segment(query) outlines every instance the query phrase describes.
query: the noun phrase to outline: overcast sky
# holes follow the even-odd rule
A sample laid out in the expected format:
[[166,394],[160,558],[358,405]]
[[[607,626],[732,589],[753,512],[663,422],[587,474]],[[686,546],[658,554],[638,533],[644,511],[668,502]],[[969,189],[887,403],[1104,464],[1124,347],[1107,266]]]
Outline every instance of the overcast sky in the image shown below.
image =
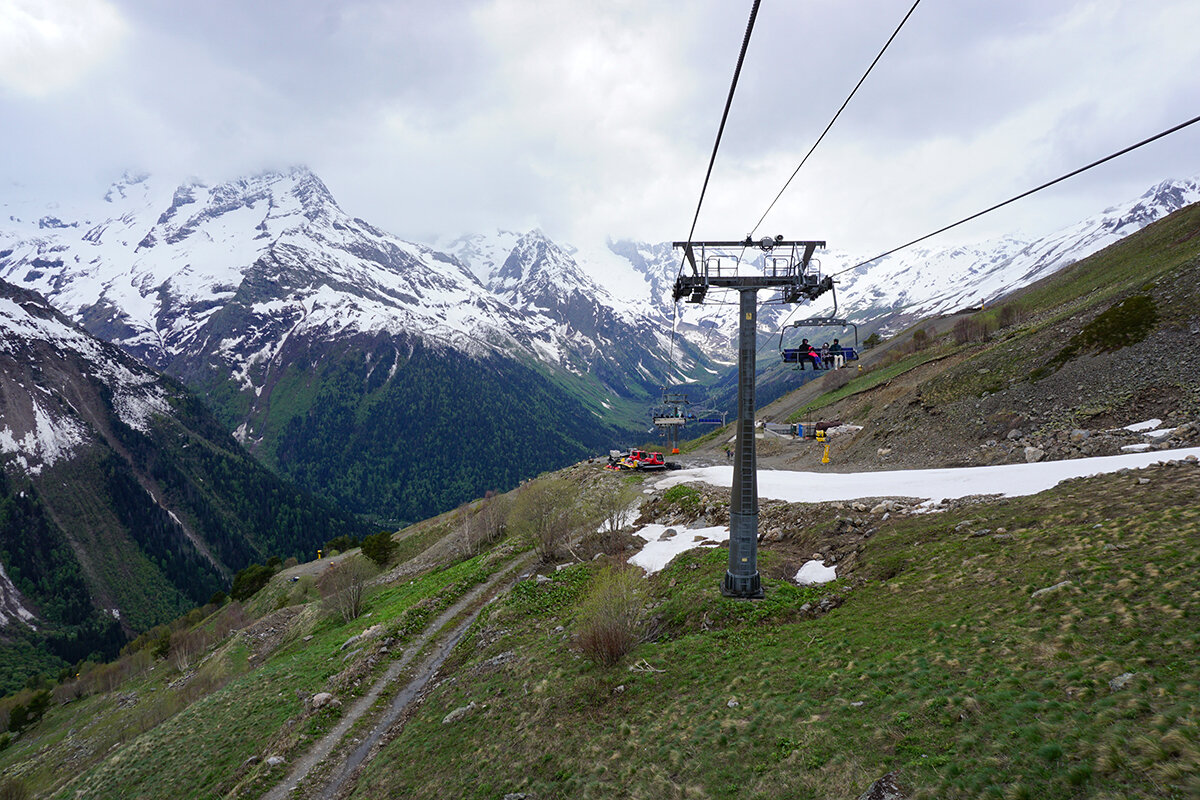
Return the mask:
[[[556,239],[581,243],[607,236],[658,241],[686,238],[751,5],[750,0],[307,0],[292,2],[121,0],[0,0],[0,191],[59,197],[96,193],[126,169],[172,178],[194,175],[211,182],[301,162],[321,176],[347,211],[409,239],[444,242],[463,232],[540,227]],[[830,246],[864,252],[901,243],[1200,114],[1200,3],[1195,0],[923,0],[871,76],[757,234],[828,239]],[[908,0],[763,0],[696,238],[739,238],[748,233],[912,3]],[[1136,195],[1160,179],[1200,175],[1200,124],[956,233],[963,240],[1016,231],[1045,232]]]

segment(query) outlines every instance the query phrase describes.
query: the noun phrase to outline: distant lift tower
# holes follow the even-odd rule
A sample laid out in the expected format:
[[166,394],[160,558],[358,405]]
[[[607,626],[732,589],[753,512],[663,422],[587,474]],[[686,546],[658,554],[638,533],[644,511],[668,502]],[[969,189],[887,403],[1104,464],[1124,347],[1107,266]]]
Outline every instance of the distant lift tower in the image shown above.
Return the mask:
[[664,388],[662,398],[662,404],[654,410],[653,419],[654,425],[664,432],[667,436],[669,448],[672,454],[678,454],[679,429],[690,419],[695,419],[695,415],[689,411],[690,402],[687,394],[680,392],[671,392]]
[[[683,298],[692,303],[703,303],[710,288],[732,289],[739,291],[738,415],[730,509],[730,541],[728,567],[721,589],[725,596],[739,598],[762,598],[763,591],[757,564],[758,510],[755,434],[755,391],[757,292],[764,289],[777,291],[782,302],[792,304],[811,300],[833,287],[832,277],[822,278],[812,257],[815,250],[826,246],[825,241],[786,241],[781,236],[757,241],[674,242],[673,247],[682,250],[691,275],[684,268],[674,285],[675,302]],[[763,251],[760,265],[742,264],[742,254],[751,249]]]

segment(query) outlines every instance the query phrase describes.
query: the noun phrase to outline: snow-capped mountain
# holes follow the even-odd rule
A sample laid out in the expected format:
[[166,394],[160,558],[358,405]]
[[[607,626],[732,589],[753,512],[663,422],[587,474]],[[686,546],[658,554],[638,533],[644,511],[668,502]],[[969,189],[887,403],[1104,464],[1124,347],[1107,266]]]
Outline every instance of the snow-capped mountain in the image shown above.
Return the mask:
[[[84,327],[205,394],[226,423],[258,455],[314,492],[339,499],[355,510],[402,520],[419,518],[615,443],[616,427],[640,426],[640,408],[679,367],[697,369],[704,356],[687,350],[671,364],[669,328],[644,314],[623,317],[566,253],[536,231],[511,238],[510,252],[473,272],[462,259],[426,246],[405,242],[345,213],[313,173],[299,168],[210,186],[194,180],[166,192],[139,176],[115,184],[99,208],[73,214],[56,207],[52,222],[39,210],[8,208],[0,248],[0,275],[40,291]],[[358,462],[370,448],[383,448],[372,463],[387,465],[385,482]],[[367,427],[365,419],[388,423],[370,440],[348,449]],[[541,437],[536,458],[513,459],[510,452]],[[478,463],[478,437],[489,436],[488,470]],[[436,486],[422,485],[434,471],[440,476]]]
[[[842,274],[837,277],[838,316],[891,330],[910,321],[994,300],[1080,260],[1188,204],[1200,201],[1200,180],[1163,181],[1135,199],[1110,208],[1033,242],[1009,236],[968,245],[912,247]],[[664,310],[672,303],[671,290],[680,266],[679,257],[668,244],[650,245],[622,240],[609,245],[643,275],[653,298]],[[687,331],[692,324],[707,334],[715,347],[720,339],[729,342],[736,334],[736,320],[717,306],[696,306],[680,303],[681,330]],[[871,255],[834,249],[817,254],[824,274],[836,273]],[[792,308],[764,306],[760,314],[762,332],[772,332]],[[831,312],[831,298],[824,297],[796,312],[795,317],[819,316]]]
[[[40,292],[96,335],[119,343],[141,360],[190,380],[212,370],[233,374],[246,390],[262,392],[280,346],[292,337],[327,340],[354,335],[416,335],[469,354],[497,352],[564,368],[580,376],[598,368],[599,362],[627,359],[613,349],[613,336],[602,318],[624,316],[629,309],[595,286],[566,252],[537,232],[460,240],[455,256],[398,239],[341,210],[320,180],[305,168],[209,186],[194,180],[166,194],[144,177],[133,177],[112,186],[102,210],[77,218],[9,215],[0,256],[0,276]],[[664,320],[647,303],[636,318],[647,363],[637,385],[609,386],[617,394],[643,393],[670,373],[667,354],[659,355]],[[589,315],[601,324],[581,325]]]
[[[44,468],[72,458],[82,448],[96,440],[98,431],[105,427],[87,413],[94,410],[94,401],[78,386],[81,379],[104,385],[110,398],[109,405],[122,424],[141,432],[147,432],[151,416],[169,413],[169,406],[158,376],[115,347],[85,333],[37,295],[0,282],[0,392],[0,457],[8,456],[28,474],[39,475]],[[76,392],[64,393],[66,386],[77,386]]]

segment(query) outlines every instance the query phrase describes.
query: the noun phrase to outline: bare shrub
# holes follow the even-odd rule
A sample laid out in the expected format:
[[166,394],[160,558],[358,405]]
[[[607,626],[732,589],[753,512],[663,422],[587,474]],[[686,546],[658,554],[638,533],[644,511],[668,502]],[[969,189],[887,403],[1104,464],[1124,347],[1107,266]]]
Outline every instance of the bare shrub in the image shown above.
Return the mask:
[[600,525],[607,533],[616,533],[628,526],[631,508],[640,495],[637,488],[620,480],[606,480],[600,487],[594,506],[600,519]]
[[1001,307],[998,316],[998,323],[1000,328],[1006,328],[1023,323],[1027,317],[1027,313],[1024,307],[1017,303],[1008,303]]
[[572,530],[577,523],[578,515],[574,506],[575,489],[569,482],[560,478],[539,480],[529,484],[521,490],[515,502],[509,523],[514,532],[531,543],[544,563],[557,559],[565,546]]
[[640,642],[639,628],[646,599],[646,583],[641,570],[635,567],[624,566],[619,568],[607,567],[598,574],[580,610],[576,642],[581,651],[594,662],[606,666],[614,665]]
[[465,503],[459,507],[455,520],[458,549],[466,556],[475,556],[504,537],[507,532],[507,521],[512,505],[509,497],[489,490],[482,499],[476,503]]
[[986,319],[972,317],[963,317],[955,323],[953,330],[954,342],[959,345],[986,340],[993,328]]
[[221,608],[208,624],[215,641],[223,639],[233,632],[246,626],[248,621],[242,604],[237,601],[232,601]]
[[208,631],[202,628],[192,628],[194,629],[177,631],[171,635],[169,656],[174,667],[181,672],[185,672],[189,667],[212,643],[212,636]]
[[368,560],[359,556],[352,556],[328,567],[322,575],[317,585],[326,607],[340,615],[345,623],[356,619],[361,613],[368,583],[378,572]]
[[488,491],[485,495],[483,502],[476,514],[478,534],[484,544],[492,544],[502,539],[507,534],[507,521],[512,509],[512,500],[510,496],[493,491]]

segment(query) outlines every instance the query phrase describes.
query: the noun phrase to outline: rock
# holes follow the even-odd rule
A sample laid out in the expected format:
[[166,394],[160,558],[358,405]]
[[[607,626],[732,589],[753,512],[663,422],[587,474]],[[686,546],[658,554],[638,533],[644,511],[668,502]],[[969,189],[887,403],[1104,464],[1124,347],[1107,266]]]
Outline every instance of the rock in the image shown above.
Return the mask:
[[1135,676],[1135,673],[1130,672],[1126,672],[1110,680],[1108,683],[1110,690],[1114,692],[1122,690],[1128,686]]
[[862,513],[869,511],[869,508],[864,504],[860,502],[857,502],[852,505],[853,510]]
[[1054,585],[1037,590],[1031,594],[1031,598],[1036,598],[1052,592],[1065,587],[1071,584],[1071,580],[1066,580]]
[[557,573],[557,571],[561,571],[574,565],[570,562],[569,562],[562,564],[556,565],[555,569]]
[[1076,444],[1082,443],[1091,436],[1091,432],[1086,430],[1078,429],[1073,429],[1069,435],[1069,441]]
[[1015,535],[1006,533],[996,533],[991,537],[995,540],[999,540],[1004,541],[1013,540],[1016,538]]
[[844,603],[844,598],[837,595],[832,595],[821,599],[818,604],[817,610],[823,613],[830,611],[838,607]]
[[261,760],[259,756],[255,755],[252,755],[243,762],[241,766],[246,767],[257,763]]
[[885,775],[873,783],[864,793],[859,796],[858,800],[907,800],[907,796],[898,783],[898,772],[894,771]]
[[880,457],[884,457],[888,456],[892,452],[891,448],[884,447],[886,448],[879,448],[877,451],[877,455]]
[[624,692],[626,688],[623,684],[614,688],[613,693],[616,694],[620,694]]
[[542,574],[538,574],[535,578],[536,583],[541,584],[547,583],[553,581],[550,577]]
[[864,705],[866,703],[863,701],[855,701],[850,703],[851,708],[852,707],[860,707]]
[[1045,451],[1041,448],[1030,446],[1024,447],[1024,456],[1027,463],[1033,463],[1042,461],[1045,457]]
[[311,700],[313,708],[318,709],[327,705],[331,705],[335,706],[340,704],[334,696],[328,692],[321,692],[314,695]]
[[472,712],[477,708],[477,704],[472,700],[468,705],[457,708],[448,713],[442,720],[442,725],[452,724],[463,718]]
[[735,699],[730,699],[727,703],[727,707],[733,709],[731,708],[736,708],[740,706],[740,702]]
[[530,800],[528,793],[508,793],[503,796],[502,800]]
[[982,537],[991,534],[991,529],[984,528],[976,531],[972,531],[971,534],[972,537]]
[[1012,440],[1014,441],[1023,437],[1023,434],[1021,430],[1014,428],[1015,429],[1010,429],[1006,436],[1007,440]]
[[1150,479],[1142,477],[1138,479],[1137,483],[1140,485],[1145,485],[1150,483]]
[[276,755],[272,755],[264,760],[267,765],[272,767],[281,765],[286,763],[284,758]]

